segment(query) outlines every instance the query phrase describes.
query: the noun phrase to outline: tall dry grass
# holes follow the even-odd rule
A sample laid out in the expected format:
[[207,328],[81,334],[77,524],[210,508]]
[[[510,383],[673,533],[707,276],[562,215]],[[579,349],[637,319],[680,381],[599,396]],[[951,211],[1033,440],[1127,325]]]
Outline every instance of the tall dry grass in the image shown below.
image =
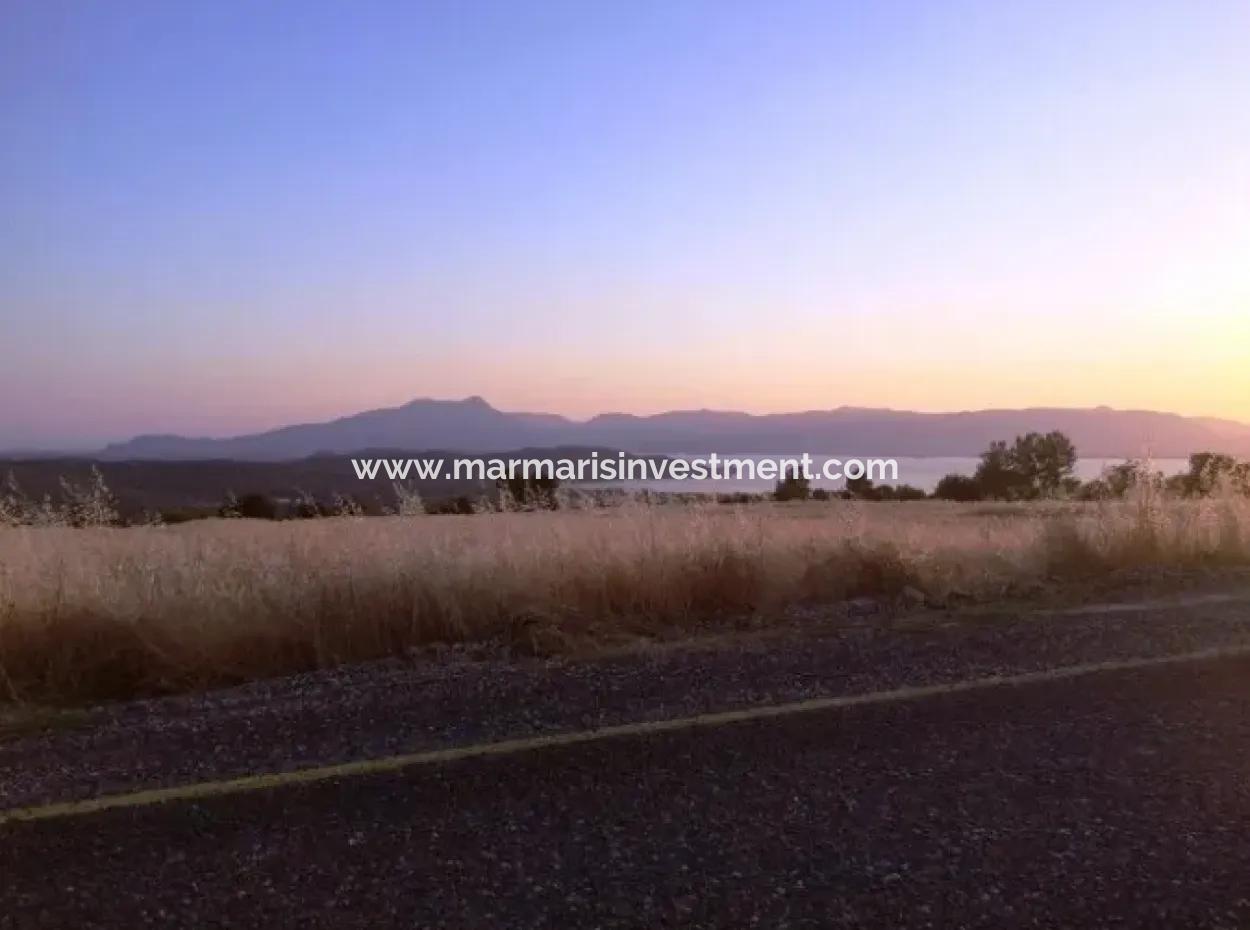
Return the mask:
[[627,506],[618,509],[431,517],[346,518],[280,523],[224,519],[169,527],[106,528],[22,527],[0,529],[0,699],[63,703],[194,689],[383,656],[435,641],[489,640],[539,628],[558,638],[677,631],[719,616],[752,613],[765,617],[796,604],[829,602],[862,595],[891,595],[910,585],[937,596],[956,590],[990,597],[1017,583],[1139,566],[1250,562],[1250,503],[1243,499],[1170,501],[1150,492],[1125,502],[1101,504],[984,505],[824,503],[744,506]]

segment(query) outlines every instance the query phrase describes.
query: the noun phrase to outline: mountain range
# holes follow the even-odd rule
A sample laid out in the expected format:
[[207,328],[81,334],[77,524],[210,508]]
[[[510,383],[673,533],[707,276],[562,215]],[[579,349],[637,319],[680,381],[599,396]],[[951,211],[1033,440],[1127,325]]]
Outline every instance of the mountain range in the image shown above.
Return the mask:
[[372,449],[482,452],[516,448],[579,445],[661,453],[819,453],[864,456],[973,456],[993,441],[1032,431],[1060,430],[1070,436],[1082,457],[1182,457],[1198,450],[1250,456],[1250,425],[1238,421],[1104,407],[997,409],[943,413],[853,407],[758,415],[732,411],[702,410],[676,411],[644,416],[609,412],[581,422],[553,414],[504,412],[476,396],[461,400],[417,399],[398,407],[372,410],[324,422],[299,424],[230,438],[191,438],[174,435],[144,435],[106,447],[98,457],[107,460],[198,460],[285,461],[323,454],[342,454]]

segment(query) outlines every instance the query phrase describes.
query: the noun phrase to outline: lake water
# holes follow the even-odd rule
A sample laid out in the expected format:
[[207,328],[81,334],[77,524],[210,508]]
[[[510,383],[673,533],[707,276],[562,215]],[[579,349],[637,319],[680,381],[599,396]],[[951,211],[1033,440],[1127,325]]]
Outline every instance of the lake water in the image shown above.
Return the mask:
[[[898,467],[898,481],[878,480],[875,484],[908,484],[931,493],[942,477],[951,474],[973,475],[979,463],[978,457],[895,457]],[[674,492],[726,493],[739,491],[759,493],[773,490],[776,482],[771,480],[680,480],[666,479],[620,482],[600,486],[639,490]],[[1107,467],[1128,461],[1121,458],[1084,458],[1078,460],[1075,473],[1083,481],[1099,477]],[[1151,468],[1168,476],[1186,472],[1188,468],[1188,459],[1158,459],[1151,462]],[[813,472],[819,474],[822,463],[831,457],[845,461],[855,456],[813,454]],[[812,488],[840,489],[845,482],[817,479],[812,482]],[[748,454],[732,455],[724,454],[719,458],[760,459],[782,457]],[[688,459],[683,455],[670,455],[675,459]]]

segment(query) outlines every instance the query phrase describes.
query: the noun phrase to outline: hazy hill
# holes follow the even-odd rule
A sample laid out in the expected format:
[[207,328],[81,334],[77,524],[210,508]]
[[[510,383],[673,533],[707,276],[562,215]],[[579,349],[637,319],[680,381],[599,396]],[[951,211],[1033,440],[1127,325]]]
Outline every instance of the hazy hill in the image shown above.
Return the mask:
[[868,456],[969,456],[978,454],[991,441],[1030,431],[1062,430],[1071,437],[1082,455],[1094,457],[1140,456],[1175,457],[1206,449],[1250,456],[1250,424],[1147,411],[1051,408],[931,413],[850,407],[766,415],[711,410],[673,411],[646,417],[608,412],[581,423],[553,414],[502,412],[478,396],[459,401],[419,399],[399,407],[373,410],[327,422],[302,424],[225,439],[188,438],[169,435],[142,436],[106,447],[100,457],[110,459],[282,461],[375,448],[414,450],[437,448],[477,452],[527,446],[577,445],[622,448],[642,452],[739,452],[780,453],[806,451]]
[[647,417],[616,415],[591,419],[583,428],[582,441],[616,445],[644,451],[832,452],[859,455],[916,456],[970,456],[978,454],[992,441],[1031,431],[1061,430],[1071,437],[1082,455],[1089,457],[1177,457],[1204,450],[1250,455],[1250,425],[1228,421],[1192,418],[1149,411],[1120,411],[1107,408],[1082,409],[1050,408],[934,413],[858,408],[839,408],[834,410],[754,416],[740,413],[676,412]]
[[322,423],[298,424],[260,433],[222,439],[188,438],[170,435],[147,435],[103,449],[103,457],[130,459],[178,459],[291,460],[323,453],[341,453],[375,448],[414,449],[436,448],[481,451],[526,446],[534,435],[544,431],[540,420],[527,420],[524,415],[502,413],[477,397],[461,401],[416,400],[399,407],[368,411]]

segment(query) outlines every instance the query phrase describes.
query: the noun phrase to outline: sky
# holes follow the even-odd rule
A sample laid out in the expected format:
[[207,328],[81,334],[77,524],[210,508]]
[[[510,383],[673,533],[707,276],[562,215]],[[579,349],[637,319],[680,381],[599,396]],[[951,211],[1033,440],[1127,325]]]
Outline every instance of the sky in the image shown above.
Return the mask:
[[372,2],[0,0],[0,447],[73,447],[157,431],[218,437],[431,397],[483,396],[499,408],[571,414],[711,407],[763,412],[857,405],[939,410],[1024,406],[1115,406],[1250,419],[1250,5],[1241,0],[1102,2],[764,2],[671,0]]

